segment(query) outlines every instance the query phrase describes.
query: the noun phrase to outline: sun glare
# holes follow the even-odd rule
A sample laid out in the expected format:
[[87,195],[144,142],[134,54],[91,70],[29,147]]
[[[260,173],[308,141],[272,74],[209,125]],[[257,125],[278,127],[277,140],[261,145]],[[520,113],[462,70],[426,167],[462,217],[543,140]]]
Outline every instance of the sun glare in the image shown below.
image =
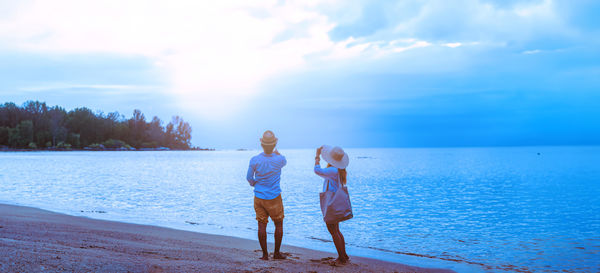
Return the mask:
[[[33,2],[28,12],[18,16],[9,24],[0,24],[0,33],[10,35],[16,42],[16,47],[32,51],[66,54],[105,53],[131,56],[136,55],[151,59],[164,74],[170,85],[165,91],[175,95],[183,106],[207,118],[222,118],[234,113],[243,101],[257,92],[258,83],[273,74],[301,66],[305,54],[325,49],[331,44],[325,32],[332,27],[323,16],[305,9],[305,4],[289,3],[282,6],[273,1],[253,5],[243,1],[218,1],[214,2],[182,1],[175,2],[117,1],[85,2],[71,1]],[[310,31],[306,37],[273,43],[274,39],[290,25],[309,19]]]

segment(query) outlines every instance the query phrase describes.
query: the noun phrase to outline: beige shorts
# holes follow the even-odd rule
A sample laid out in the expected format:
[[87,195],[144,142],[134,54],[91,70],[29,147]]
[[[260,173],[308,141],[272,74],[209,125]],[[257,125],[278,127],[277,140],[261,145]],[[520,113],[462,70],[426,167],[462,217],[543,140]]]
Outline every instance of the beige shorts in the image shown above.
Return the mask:
[[270,216],[273,222],[281,222],[284,218],[284,211],[281,194],[275,198],[271,200],[262,199],[255,197],[254,200],[254,207],[256,214],[256,221],[263,223],[268,223],[268,219]]

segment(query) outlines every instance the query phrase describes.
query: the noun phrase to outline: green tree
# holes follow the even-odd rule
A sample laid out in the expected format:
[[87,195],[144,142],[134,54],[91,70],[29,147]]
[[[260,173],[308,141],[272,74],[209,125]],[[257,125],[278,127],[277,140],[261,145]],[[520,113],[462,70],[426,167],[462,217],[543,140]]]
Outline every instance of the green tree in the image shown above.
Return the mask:
[[17,128],[9,128],[8,134],[9,132],[8,142],[8,146],[12,147],[13,148],[17,148],[19,145],[19,139],[20,141],[19,133]]
[[20,122],[17,127],[17,130],[19,138],[18,143],[19,143],[18,147],[27,147],[31,141],[32,143],[33,141],[33,122],[30,120],[26,120]]
[[147,133],[146,133],[148,140],[149,145],[145,145],[145,146],[152,147],[156,147],[160,145],[164,145],[165,136],[164,129],[162,126],[162,122],[158,117],[154,116],[151,122],[147,124]]
[[48,108],[45,102],[33,101],[28,101],[23,104],[24,115],[26,120],[31,120],[33,124],[33,129],[34,141],[36,142],[36,146],[42,146],[46,141],[50,139],[49,128],[48,112]]
[[74,146],[79,147],[81,142],[80,140],[80,136],[79,134],[71,133],[67,135],[67,143],[68,143]]
[[89,144],[102,142],[103,140],[101,136],[98,131],[99,126],[99,118],[89,109],[84,107],[82,108],[77,108],[71,111],[67,114],[67,118],[66,127],[70,133],[80,134],[80,146],[88,146]]
[[15,104],[11,102],[8,102],[0,107],[0,126],[5,126],[11,128],[15,128],[18,124],[23,118],[24,114],[23,113],[24,111]]
[[29,143],[33,141],[33,124],[31,120],[26,120],[21,122],[14,128],[10,128],[8,131],[8,143],[11,147],[15,148],[19,148],[28,147]]
[[130,131],[130,137],[129,142],[136,147],[141,147],[146,138],[146,130],[147,124],[145,120],[145,117],[141,111],[135,108],[132,118],[128,122],[129,127]]
[[9,133],[10,129],[9,127],[1,126],[0,127],[0,145],[7,145],[8,147],[9,141]]
[[56,146],[60,142],[65,142],[68,132],[65,126],[66,119],[67,113],[64,109],[58,106],[56,106],[49,109],[48,114],[49,131],[50,133],[52,146]]
[[6,145],[17,148],[30,148],[53,147],[69,149],[72,143],[74,148],[86,147],[94,143],[114,143],[114,147],[130,147],[127,143],[131,143],[135,148],[164,146],[174,149],[190,149],[192,127],[180,117],[176,115],[171,122],[164,127],[162,122],[156,115],[150,122],[146,122],[144,114],[138,109],[134,110],[132,117],[128,119],[116,112],[109,113],[105,115],[101,112],[94,113],[89,108],[81,107],[68,112],[59,106],[48,107],[45,102],[33,101],[27,101],[20,107],[13,103],[0,104],[0,145]]
[[191,133],[192,131],[191,126],[180,117],[178,116],[174,116],[171,122],[167,126],[166,131],[169,147],[179,149],[190,149]]

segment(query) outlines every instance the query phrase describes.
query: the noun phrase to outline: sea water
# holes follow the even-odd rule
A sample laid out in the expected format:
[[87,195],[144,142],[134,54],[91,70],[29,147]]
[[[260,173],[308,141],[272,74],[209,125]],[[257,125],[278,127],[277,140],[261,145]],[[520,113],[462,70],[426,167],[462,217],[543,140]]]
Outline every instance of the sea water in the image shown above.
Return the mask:
[[[427,266],[440,266],[462,271],[600,272],[600,147],[517,147],[511,148],[369,149],[349,149],[348,185],[355,217],[340,224],[350,255],[366,256]],[[250,158],[260,151],[88,152],[0,152],[0,202],[37,207],[79,216],[154,225],[255,239],[257,226],[253,206],[253,193],[245,178]],[[322,179],[313,173],[314,150],[282,150],[289,164],[283,169],[281,180],[282,195],[285,208],[284,244],[336,252],[321,216],[318,193],[322,190]],[[274,231],[270,223],[267,231]]]

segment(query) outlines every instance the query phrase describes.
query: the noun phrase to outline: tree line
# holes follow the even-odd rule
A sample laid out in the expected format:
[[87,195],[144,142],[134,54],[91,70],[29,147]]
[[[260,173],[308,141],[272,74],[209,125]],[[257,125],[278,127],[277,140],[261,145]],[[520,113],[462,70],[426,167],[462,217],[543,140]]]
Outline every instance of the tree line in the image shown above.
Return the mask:
[[10,101],[0,105],[0,145],[18,149],[126,149],[155,148],[164,147],[172,149],[184,150],[191,149],[191,126],[180,117],[176,115],[165,127],[161,120],[155,116],[148,122],[140,110],[134,110],[131,118],[126,118],[117,112],[113,112],[106,114],[102,112],[95,112],[85,107],[78,108],[68,111],[59,106],[48,106],[45,102],[33,101],[27,101],[20,107]]

